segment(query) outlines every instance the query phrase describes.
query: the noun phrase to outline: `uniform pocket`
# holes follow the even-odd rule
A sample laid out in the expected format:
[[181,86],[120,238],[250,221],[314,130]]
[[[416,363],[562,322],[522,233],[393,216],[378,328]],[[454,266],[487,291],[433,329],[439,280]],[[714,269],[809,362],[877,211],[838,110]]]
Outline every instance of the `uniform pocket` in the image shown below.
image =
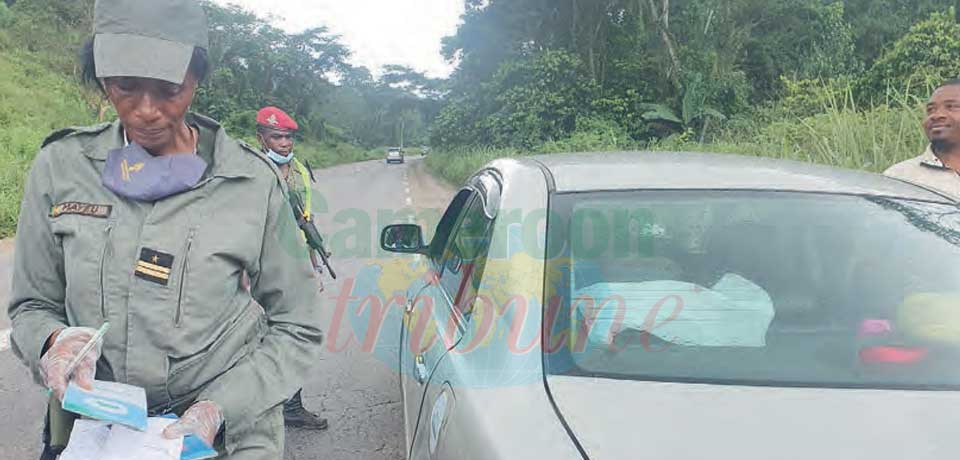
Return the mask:
[[104,238],[102,250],[100,256],[98,274],[99,297],[101,318],[106,319],[106,289],[105,278],[106,262],[108,255],[108,251],[111,247],[110,240],[113,227],[112,223],[108,223],[104,230]]
[[91,324],[102,322],[106,317],[107,284],[111,243],[110,239],[114,224],[114,220],[95,219],[90,217],[73,215],[64,215],[52,219],[51,224],[54,233],[62,243],[65,282],[65,300],[68,318],[71,324]]
[[179,328],[181,325],[185,300],[184,296],[186,291],[185,290],[188,280],[189,260],[190,252],[192,248],[195,231],[191,230],[188,236],[185,248],[182,254],[182,262],[179,277],[179,285],[176,312],[175,315],[175,327]]

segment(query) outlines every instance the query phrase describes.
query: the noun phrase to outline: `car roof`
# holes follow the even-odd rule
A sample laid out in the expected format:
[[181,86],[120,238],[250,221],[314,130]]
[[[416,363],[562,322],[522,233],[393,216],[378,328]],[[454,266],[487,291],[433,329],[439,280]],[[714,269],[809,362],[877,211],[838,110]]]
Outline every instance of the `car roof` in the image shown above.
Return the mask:
[[658,189],[704,189],[771,190],[890,196],[912,199],[953,203],[958,201],[944,194],[903,181],[868,172],[788,160],[730,154],[634,151],[624,152],[554,154],[523,157],[516,160],[532,167],[541,167],[549,171],[557,192],[575,192],[609,190]]

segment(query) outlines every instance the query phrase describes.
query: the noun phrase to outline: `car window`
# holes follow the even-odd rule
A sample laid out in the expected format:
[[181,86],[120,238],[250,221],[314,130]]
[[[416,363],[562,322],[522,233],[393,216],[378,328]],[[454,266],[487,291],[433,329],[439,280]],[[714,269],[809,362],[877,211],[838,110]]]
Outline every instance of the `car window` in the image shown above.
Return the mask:
[[443,250],[446,246],[450,235],[454,226],[459,220],[469,199],[473,197],[474,192],[470,190],[461,190],[451,201],[437,225],[435,232],[430,245],[430,259],[434,263],[436,271],[440,271],[441,265],[440,259],[443,254]]
[[646,379],[780,385],[878,387],[921,387],[960,386],[960,373],[954,364],[960,357],[960,212],[956,206],[880,198],[777,192],[713,192],[651,192],[569,195],[553,200],[548,240],[559,256],[551,261],[551,272],[562,273],[551,286],[562,305],[553,334],[574,336],[553,360],[553,372]]
[[440,263],[441,268],[440,281],[441,286],[451,298],[454,306],[465,318],[470,315],[479,286],[485,264],[491,236],[493,221],[485,214],[483,201],[474,195],[444,250]]

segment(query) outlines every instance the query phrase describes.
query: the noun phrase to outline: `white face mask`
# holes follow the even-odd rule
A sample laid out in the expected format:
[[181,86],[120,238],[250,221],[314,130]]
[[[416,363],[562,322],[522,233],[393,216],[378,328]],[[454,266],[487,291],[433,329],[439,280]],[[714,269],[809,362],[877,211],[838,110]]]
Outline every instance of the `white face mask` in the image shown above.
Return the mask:
[[278,165],[284,165],[289,163],[294,157],[294,152],[292,151],[286,155],[282,155],[276,152],[271,149],[266,149],[266,154],[272,161]]

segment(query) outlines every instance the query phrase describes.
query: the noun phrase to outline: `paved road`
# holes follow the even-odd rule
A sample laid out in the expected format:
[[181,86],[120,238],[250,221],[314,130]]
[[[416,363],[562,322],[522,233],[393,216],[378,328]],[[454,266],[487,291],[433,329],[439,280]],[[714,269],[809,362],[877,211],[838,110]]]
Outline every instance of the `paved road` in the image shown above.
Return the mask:
[[[329,430],[321,432],[287,429],[287,460],[330,459],[400,459],[404,458],[402,415],[397,378],[391,366],[359,348],[359,342],[355,341],[341,352],[326,352],[316,366],[314,375],[304,389],[305,406],[313,410],[318,410],[331,421]],[[451,188],[424,174],[422,160],[409,157],[405,165],[386,165],[381,161],[353,164],[317,171],[317,190],[329,207],[327,212],[317,212],[318,223],[333,246],[334,252],[346,252],[337,245],[357,246],[353,239],[340,244],[333,235],[356,228],[359,222],[350,216],[369,215],[368,227],[371,240],[365,244],[375,247],[378,230],[377,216],[409,208],[443,210],[452,195]],[[0,314],[0,412],[8,416],[0,418],[0,459],[36,459],[44,399],[39,388],[31,383],[28,374],[8,349],[3,349],[3,332],[10,326],[5,314]],[[340,280],[325,279],[326,287],[323,317],[326,330],[332,322],[334,301],[346,282],[372,261],[370,257],[360,255],[345,257],[334,254],[334,261]],[[0,242],[0,304],[5,306],[9,295],[10,268],[13,252],[11,242]],[[385,324],[384,329],[399,328],[398,324]]]
[[4,312],[0,315],[0,413],[5,414],[0,419],[0,459],[35,459],[39,451],[40,431],[42,427],[42,417],[46,398],[41,389],[33,384],[28,372],[8,349],[7,335],[10,325],[5,309],[9,296],[12,271],[13,245],[11,241],[0,241],[0,304]]

